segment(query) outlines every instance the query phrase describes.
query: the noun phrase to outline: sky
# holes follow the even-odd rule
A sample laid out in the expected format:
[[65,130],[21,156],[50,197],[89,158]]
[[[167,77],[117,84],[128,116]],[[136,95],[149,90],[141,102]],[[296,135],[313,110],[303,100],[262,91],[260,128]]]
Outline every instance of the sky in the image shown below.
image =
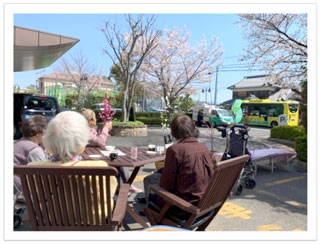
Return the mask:
[[[65,57],[75,54],[81,50],[86,57],[88,57],[90,63],[101,68],[104,75],[108,76],[110,72],[111,61],[103,51],[106,46],[106,41],[101,29],[104,25],[104,22],[110,20],[116,20],[119,25],[124,25],[124,14],[96,14],[14,14],[14,25],[18,26],[42,31],[76,38],[81,40],[77,44],[64,54]],[[236,65],[240,64],[239,58],[244,54],[243,50],[246,44],[246,40],[242,38],[243,32],[238,28],[236,23],[239,19],[236,14],[156,14],[157,20],[155,24],[155,28],[160,29],[176,27],[182,28],[184,27],[191,32],[190,43],[193,45],[200,41],[203,34],[208,41],[212,36],[219,36],[218,44],[222,44],[224,52],[221,58],[224,66]],[[248,72],[250,71],[238,71],[240,68],[228,68],[223,71],[218,72],[218,77],[215,75],[210,83],[197,85],[197,92],[192,96],[195,101],[214,103],[215,83],[217,79],[217,104],[232,98],[232,91],[226,88],[238,82],[245,76],[263,74],[262,71]],[[59,63],[59,59],[47,68],[30,71],[18,72],[14,72],[14,85],[24,88],[31,84],[35,85],[38,78],[43,75],[47,75],[54,72],[53,67]],[[207,92],[202,92],[202,90],[207,90]],[[209,87],[211,92],[209,93]]]

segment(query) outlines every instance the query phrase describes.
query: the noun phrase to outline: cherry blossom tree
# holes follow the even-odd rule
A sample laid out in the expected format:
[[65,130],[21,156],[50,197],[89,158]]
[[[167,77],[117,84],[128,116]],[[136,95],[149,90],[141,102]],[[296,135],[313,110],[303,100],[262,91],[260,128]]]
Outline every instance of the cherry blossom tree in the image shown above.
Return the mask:
[[78,110],[79,109],[86,106],[88,102],[89,97],[92,92],[97,90],[102,87],[102,82],[105,83],[111,82],[107,80],[101,78],[102,71],[92,64],[90,62],[87,56],[86,57],[80,49],[76,54],[61,58],[58,64],[54,68],[57,80],[63,80],[67,81],[72,84],[76,92],[76,99],[75,104]]
[[156,40],[161,36],[161,32],[152,28],[155,22],[155,16],[145,17],[143,15],[139,15],[135,18],[131,15],[125,15],[127,30],[121,31],[121,26],[115,22],[107,21],[102,31],[106,37],[107,47],[104,51],[108,57],[112,60],[113,64],[119,72],[119,77],[123,82],[124,86],[123,90],[122,111],[122,121],[127,122],[129,118],[128,113],[131,107],[135,91],[135,84],[139,79],[139,70],[142,63],[146,56],[155,48]]
[[213,37],[207,44],[205,37],[203,36],[201,41],[194,47],[190,45],[190,34],[186,29],[174,28],[164,30],[165,34],[162,38],[158,38],[156,48],[151,51],[144,61],[141,70],[146,81],[153,82],[154,86],[163,97],[167,108],[168,117],[170,118],[174,110],[174,102],[180,95],[187,94],[193,94],[195,91],[194,84],[199,83],[210,82],[213,75],[213,66],[216,66],[220,64],[218,62],[223,52],[221,45],[217,45],[217,37]]
[[[262,65],[273,77],[287,86],[294,89],[299,85],[303,77],[307,63],[307,14],[239,14],[240,19],[239,23],[244,34],[244,38],[248,40],[248,44],[246,48],[246,52],[241,61],[248,61],[252,62],[252,66],[256,64]],[[299,88],[294,90],[298,92]]]

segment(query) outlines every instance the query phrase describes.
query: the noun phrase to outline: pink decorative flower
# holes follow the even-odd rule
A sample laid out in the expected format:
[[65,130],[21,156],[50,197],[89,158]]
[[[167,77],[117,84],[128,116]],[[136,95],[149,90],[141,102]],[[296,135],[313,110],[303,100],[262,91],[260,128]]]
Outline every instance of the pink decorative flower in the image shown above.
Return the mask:
[[108,103],[108,101],[106,98],[103,103],[104,103],[104,111],[103,111],[99,113],[99,117],[100,117],[102,121],[106,123],[112,121],[113,118],[116,113],[116,111],[112,109],[111,103]]

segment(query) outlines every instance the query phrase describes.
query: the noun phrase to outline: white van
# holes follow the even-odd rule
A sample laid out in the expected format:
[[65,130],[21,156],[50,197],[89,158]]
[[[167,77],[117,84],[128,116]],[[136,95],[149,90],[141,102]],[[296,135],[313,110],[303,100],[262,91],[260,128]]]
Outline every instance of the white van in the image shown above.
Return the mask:
[[[99,112],[104,111],[104,103],[97,103],[92,105],[92,110],[96,112]],[[118,111],[120,112],[123,110],[120,108],[112,108],[112,110],[114,110],[118,112]]]
[[233,119],[231,111],[211,105],[204,103],[202,104],[197,104],[197,105],[193,107],[192,119],[196,122],[197,120],[197,116],[200,109],[204,109],[203,120],[209,124],[210,119],[211,117],[211,122],[213,119],[214,126],[225,125],[229,125],[233,123]]

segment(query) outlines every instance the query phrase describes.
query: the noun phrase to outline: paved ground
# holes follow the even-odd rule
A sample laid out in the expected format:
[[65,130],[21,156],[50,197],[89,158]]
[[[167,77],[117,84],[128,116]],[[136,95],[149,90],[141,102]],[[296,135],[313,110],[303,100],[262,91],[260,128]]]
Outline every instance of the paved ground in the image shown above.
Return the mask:
[[[257,185],[255,189],[251,190],[245,189],[240,196],[234,196],[228,199],[224,206],[209,226],[206,231],[307,231],[307,170],[296,160],[290,166],[288,170],[283,170],[280,163],[272,175],[268,169],[260,168],[256,177]],[[107,144],[118,146],[130,146],[145,147],[149,144],[164,145],[163,133],[160,127],[149,127],[147,137],[110,137]],[[248,146],[249,150],[267,148],[286,148],[286,146],[268,140],[269,132],[268,130],[256,128],[249,132],[249,139]],[[143,189],[143,178],[155,169],[155,164],[150,164],[141,168],[139,173],[135,180],[134,185]],[[223,151],[225,147],[225,139],[221,138],[220,134],[215,130],[213,145],[215,151]],[[135,231],[140,230],[143,228],[138,224],[127,214],[124,223],[124,229]],[[207,137],[211,134],[208,128],[200,128],[200,134],[199,141],[203,142],[210,148],[211,146]],[[133,194],[129,197],[129,201],[133,206],[136,211],[143,210],[144,205],[135,202],[136,196],[144,196],[143,192],[138,194]],[[30,226],[21,226],[18,230],[30,230]]]
[[[114,136],[109,138],[107,144],[118,146],[130,146],[145,147],[149,144],[164,145],[163,130],[159,127],[148,127],[148,137],[118,137]],[[283,144],[277,144],[266,139],[269,137],[269,130],[257,128],[253,128],[252,131],[249,131],[249,135],[248,146],[249,150],[253,149],[257,149],[268,148],[275,145],[278,147],[283,147]],[[221,138],[221,134],[217,130],[213,130],[213,134],[214,138],[213,143],[213,147],[215,151],[224,151],[226,139]],[[200,134],[199,141],[206,144],[210,149],[211,147],[209,141],[210,133],[210,129],[206,128],[199,128]]]
[[[306,169],[299,164],[297,159],[290,166],[288,171],[282,169],[280,164],[275,170],[274,174],[271,174],[269,169],[259,168],[256,178],[257,186],[254,190],[245,189],[240,196],[235,196],[229,199],[214,220],[207,229],[207,231],[272,231],[276,230],[281,231],[307,231],[307,176]],[[108,142],[113,145],[120,146],[133,146],[144,147],[149,144],[162,145],[164,142],[162,129],[158,127],[152,127],[148,129],[148,136],[143,138],[131,138],[111,137]],[[248,150],[256,149],[271,148],[287,148],[287,146],[270,141],[267,139],[270,133],[268,129],[260,128],[253,128],[249,133]],[[143,189],[143,178],[155,169],[153,163],[142,167],[134,183],[134,185]],[[225,139],[221,138],[220,133],[214,130],[214,140],[213,145],[215,151],[223,151],[225,148]],[[124,228],[127,230],[142,230],[141,226],[135,223],[133,219],[128,215],[126,215]],[[210,130],[206,128],[200,128],[200,134],[199,141],[206,144],[209,148],[211,147],[208,137]],[[143,192],[138,194],[133,194],[128,198],[136,211],[143,210],[144,205],[135,202],[136,197],[144,196]]]

